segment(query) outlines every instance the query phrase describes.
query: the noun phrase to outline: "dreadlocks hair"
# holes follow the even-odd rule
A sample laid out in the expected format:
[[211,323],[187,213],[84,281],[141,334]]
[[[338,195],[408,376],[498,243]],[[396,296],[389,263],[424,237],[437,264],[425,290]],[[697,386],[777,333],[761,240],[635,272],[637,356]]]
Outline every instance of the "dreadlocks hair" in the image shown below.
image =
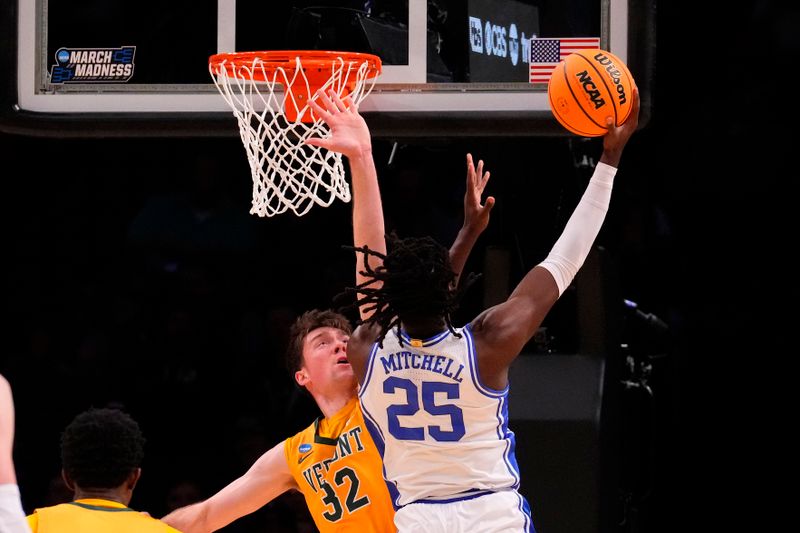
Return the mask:
[[314,330],[323,327],[330,327],[338,329],[350,335],[352,332],[352,327],[349,320],[342,314],[331,310],[317,310],[315,309],[304,313],[298,317],[292,325],[290,330],[286,355],[286,365],[287,369],[292,375],[302,367],[303,363],[303,344],[307,335]]
[[[363,306],[375,312],[367,319],[358,323],[377,323],[382,330],[378,340],[380,346],[387,332],[404,321],[416,321],[421,319],[441,317],[453,335],[459,336],[451,321],[451,315],[456,311],[464,293],[477,279],[477,275],[469,274],[459,288],[453,288],[457,275],[452,269],[448,250],[430,237],[413,237],[402,239],[393,233],[387,236],[388,253],[385,255],[365,247],[347,247],[365,256],[365,271],[361,273],[368,279],[355,287],[346,289],[342,295],[355,293],[357,301],[354,306]],[[367,260],[367,255],[383,259],[383,265],[373,270]],[[382,282],[381,287],[375,287],[376,282]]]
[[121,486],[132,472],[141,465],[144,455],[144,438],[137,422],[121,410],[113,408],[91,408],[76,416],[63,432],[61,438],[61,451],[62,467],[76,485],[82,488],[115,488]]

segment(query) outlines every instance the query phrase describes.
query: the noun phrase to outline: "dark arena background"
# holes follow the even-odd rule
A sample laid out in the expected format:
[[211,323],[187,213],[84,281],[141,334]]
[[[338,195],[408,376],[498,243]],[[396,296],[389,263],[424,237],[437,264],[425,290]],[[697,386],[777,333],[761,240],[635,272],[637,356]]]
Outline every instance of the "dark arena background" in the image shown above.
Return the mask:
[[[686,2],[631,2],[650,15],[627,20],[633,38],[648,25],[647,41],[631,53],[648,88],[643,124],[624,151],[608,216],[588,261],[511,370],[511,429],[516,432],[522,484],[539,533],[706,531],[730,519],[745,530],[763,529],[768,519],[757,512],[767,491],[758,475],[772,468],[759,444],[784,398],[761,402],[792,389],[778,385],[790,349],[781,305],[792,305],[793,275],[784,262],[797,237],[786,233],[790,184],[798,178],[786,128],[793,123],[783,102],[791,100],[777,75],[797,58],[798,8],[767,0],[715,7]],[[307,426],[319,414],[313,402],[297,390],[282,361],[289,324],[303,310],[330,307],[333,297],[353,282],[354,257],[341,247],[351,242],[351,205],[338,201],[299,217],[289,213],[263,219],[249,214],[253,182],[233,116],[197,109],[190,120],[152,112],[101,119],[91,110],[27,113],[16,104],[16,76],[3,86],[0,128],[4,206],[2,210],[4,339],[0,369],[13,386],[17,408],[15,461],[25,512],[71,498],[60,479],[59,436],[74,415],[91,406],[121,406],[140,422],[147,440],[143,474],[130,506],[159,518],[176,507],[206,498],[243,473],[267,448]],[[461,325],[503,295],[548,252],[580,197],[602,149],[602,140],[564,135],[552,119],[522,116],[520,127],[508,116],[477,108],[483,127],[467,116],[437,122],[437,114],[368,114],[388,229],[404,236],[429,234],[449,246],[462,222],[465,153],[483,160],[492,174],[487,193],[498,198],[489,226],[475,248],[465,270],[482,274],[453,321]],[[168,84],[161,74],[170,70],[186,84],[208,84],[205,49],[216,46],[213,21],[185,24],[181,14],[214,9],[181,1],[159,18],[155,2],[116,2],[130,29],[149,24],[184,44],[181,48],[136,50],[143,83]],[[543,36],[602,32],[599,14],[607,2],[516,2],[522,13],[537,7]],[[233,532],[315,532],[301,496],[291,492],[222,530]],[[263,2],[246,13],[240,3],[237,44],[242,50],[294,46],[279,38],[290,14]],[[426,83],[459,83],[480,78],[479,62],[464,60],[450,26],[440,19],[441,57],[430,60]],[[72,47],[64,20],[96,30],[95,40],[108,39],[97,21],[99,2],[50,1],[51,61],[59,42]],[[2,72],[18,72],[18,5],[2,5]],[[429,1],[427,14],[461,16],[466,2]],[[116,38],[116,45],[136,44],[134,32]],[[410,23],[395,16],[392,27]]]

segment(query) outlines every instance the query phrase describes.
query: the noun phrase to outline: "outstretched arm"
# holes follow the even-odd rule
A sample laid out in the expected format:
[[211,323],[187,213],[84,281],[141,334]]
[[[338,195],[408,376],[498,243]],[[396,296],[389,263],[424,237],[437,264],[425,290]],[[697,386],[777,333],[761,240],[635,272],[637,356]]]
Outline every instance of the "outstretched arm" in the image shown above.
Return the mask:
[[29,533],[30,531],[21,503],[19,490],[17,483],[13,458],[13,446],[15,430],[15,411],[11,387],[5,377],[0,374],[0,531],[12,533]]
[[[307,140],[308,144],[341,153],[347,157],[351,171],[353,190],[353,243],[355,247],[366,246],[385,255],[386,250],[383,212],[375,165],[373,159],[370,133],[367,125],[349,95],[342,100],[334,91],[318,93],[322,106],[313,99],[310,104],[316,115],[326,122],[332,132],[329,138],[312,138]],[[363,254],[356,254],[356,284],[360,285],[364,281],[365,261],[369,261],[369,266],[374,269],[381,265],[381,259]],[[362,307],[360,311],[361,319],[365,319],[373,313]]]
[[496,364],[494,385],[504,384],[508,367],[539,327],[550,309],[570,283],[588,255],[603,222],[610,202],[613,181],[623,148],[638,126],[639,100],[638,90],[634,90],[634,104],[629,118],[623,125],[616,127],[611,119],[607,122],[609,130],[605,136],[603,153],[587,188],[560,236],[546,259],[529,271],[506,301],[483,312],[472,323],[477,349]]
[[261,456],[245,474],[228,485],[207,500],[178,509],[165,516],[161,520],[184,533],[206,533],[218,530],[239,518],[257,510],[291,488],[296,488],[296,484],[289,470],[284,450],[284,443],[281,442]]
[[467,168],[466,189],[464,200],[464,223],[450,249],[449,254],[451,265],[456,275],[455,286],[457,286],[468,257],[478,238],[488,225],[490,213],[495,203],[495,198],[490,196],[486,198],[485,203],[481,205],[481,198],[491,173],[483,171],[483,161],[479,160],[476,170],[471,153],[466,155]]

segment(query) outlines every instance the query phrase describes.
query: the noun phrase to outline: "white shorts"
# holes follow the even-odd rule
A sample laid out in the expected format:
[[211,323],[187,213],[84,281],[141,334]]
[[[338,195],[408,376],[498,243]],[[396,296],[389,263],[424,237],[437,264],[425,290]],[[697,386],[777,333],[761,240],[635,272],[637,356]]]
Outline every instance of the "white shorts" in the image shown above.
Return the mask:
[[446,503],[412,503],[397,510],[394,521],[399,533],[503,533],[516,532],[535,533],[529,506],[525,498],[515,490],[499,491],[469,499]]

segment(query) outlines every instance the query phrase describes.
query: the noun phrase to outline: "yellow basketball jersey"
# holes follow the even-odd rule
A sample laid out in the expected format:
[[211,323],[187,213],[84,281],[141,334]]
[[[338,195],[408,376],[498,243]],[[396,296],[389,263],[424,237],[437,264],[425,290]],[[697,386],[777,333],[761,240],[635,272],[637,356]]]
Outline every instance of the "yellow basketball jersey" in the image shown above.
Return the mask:
[[365,425],[358,399],[354,398],[330,419],[316,420],[312,425],[285,441],[285,453],[290,470],[304,496],[309,509],[317,527],[321,533],[344,532],[396,532],[393,522],[394,512],[386,483],[383,478],[381,457]]
[[115,533],[179,533],[177,530],[154,518],[113,501],[98,499],[82,499],[73,502],[37,509],[27,519],[33,533],[105,533],[113,531]]

